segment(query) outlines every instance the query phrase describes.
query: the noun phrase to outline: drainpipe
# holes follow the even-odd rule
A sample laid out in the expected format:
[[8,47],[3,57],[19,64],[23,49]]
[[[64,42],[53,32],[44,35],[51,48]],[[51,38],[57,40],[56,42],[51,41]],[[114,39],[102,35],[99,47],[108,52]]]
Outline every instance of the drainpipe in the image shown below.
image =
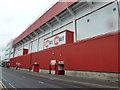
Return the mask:
[[38,38],[37,50],[38,52],[39,50],[39,35],[38,37],[37,40]]
[[76,23],[75,16],[73,16],[73,23],[74,35],[74,42],[77,42],[77,34]]
[[31,72],[32,68],[32,53],[30,53],[30,63],[29,72]]
[[51,37],[53,34],[53,29],[51,25],[47,22],[46,24],[50,29]]
[[73,23],[74,35],[74,42],[77,42],[77,38],[76,25],[75,14],[72,10],[71,8],[67,8],[68,12],[70,13],[73,18]]

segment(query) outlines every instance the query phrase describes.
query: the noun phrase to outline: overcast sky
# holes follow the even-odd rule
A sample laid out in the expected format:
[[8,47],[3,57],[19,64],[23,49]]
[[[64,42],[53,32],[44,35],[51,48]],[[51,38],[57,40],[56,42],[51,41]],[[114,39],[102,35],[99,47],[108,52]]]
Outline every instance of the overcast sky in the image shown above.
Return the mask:
[[2,51],[4,51],[6,44],[12,39],[13,39],[19,35],[27,28],[38,18],[48,9],[56,2],[59,0],[0,0],[0,56],[4,54],[3,53]]

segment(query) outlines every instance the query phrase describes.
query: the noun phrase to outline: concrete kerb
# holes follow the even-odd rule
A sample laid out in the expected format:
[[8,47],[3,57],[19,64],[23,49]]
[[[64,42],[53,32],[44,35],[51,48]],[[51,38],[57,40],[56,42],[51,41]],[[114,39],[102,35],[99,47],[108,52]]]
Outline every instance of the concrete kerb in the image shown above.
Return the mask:
[[4,88],[3,87],[1,81],[0,84],[0,89]]
[[90,83],[77,81],[70,80],[66,79],[62,79],[58,77],[53,77],[52,75],[50,76],[41,75],[35,72],[31,72],[19,70],[14,70],[16,71],[28,74],[40,77],[45,78],[51,80],[55,80],[69,83],[77,84],[82,85],[87,87],[96,88],[112,88],[116,89],[120,87],[118,87],[108,86],[96,84],[94,83]]

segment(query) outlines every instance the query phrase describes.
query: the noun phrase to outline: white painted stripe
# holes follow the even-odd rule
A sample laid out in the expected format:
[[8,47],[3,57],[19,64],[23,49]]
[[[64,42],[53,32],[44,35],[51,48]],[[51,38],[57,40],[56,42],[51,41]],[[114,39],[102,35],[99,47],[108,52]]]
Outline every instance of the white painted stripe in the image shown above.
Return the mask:
[[39,81],[37,82],[43,84],[45,82]]
[[9,84],[10,86],[16,90],[17,90],[10,82]]

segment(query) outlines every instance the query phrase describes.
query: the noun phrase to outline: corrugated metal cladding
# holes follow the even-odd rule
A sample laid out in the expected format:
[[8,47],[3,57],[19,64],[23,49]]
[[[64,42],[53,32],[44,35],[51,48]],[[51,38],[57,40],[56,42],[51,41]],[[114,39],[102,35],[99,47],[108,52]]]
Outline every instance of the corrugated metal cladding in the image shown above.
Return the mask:
[[62,0],[61,0],[58,2],[51,8],[45,13],[36,21],[27,29],[19,36],[13,41],[13,45],[14,45],[27,36],[31,33],[33,32],[42,25],[57,15],[68,7],[76,2],[78,0],[74,0],[71,2],[62,2]]
[[[77,42],[78,43],[69,44],[52,48],[34,53],[21,56],[14,58],[13,57],[10,61],[11,64],[9,65],[12,67],[16,67],[16,62],[22,63],[21,64],[20,68],[24,68],[27,69],[31,68],[34,63],[36,62],[41,65],[40,66],[39,69],[49,69],[50,61],[51,60],[63,61],[65,62],[65,70],[71,70],[86,71],[90,71],[105,72],[109,72],[118,73],[120,72],[118,67],[118,38],[120,34],[118,36],[118,33],[111,33],[113,34],[109,34],[102,36],[101,36],[94,38],[89,39]],[[54,54],[54,55],[52,54],[53,52]]]

